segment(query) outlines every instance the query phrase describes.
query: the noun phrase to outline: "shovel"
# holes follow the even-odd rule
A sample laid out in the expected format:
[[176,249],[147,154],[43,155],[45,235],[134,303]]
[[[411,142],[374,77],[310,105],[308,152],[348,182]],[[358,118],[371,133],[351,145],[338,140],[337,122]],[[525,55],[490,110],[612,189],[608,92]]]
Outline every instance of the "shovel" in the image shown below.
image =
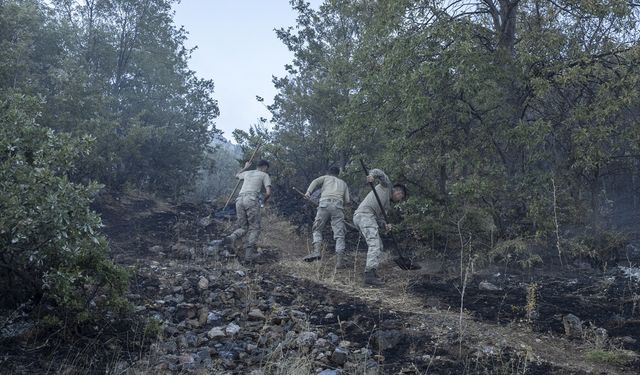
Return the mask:
[[[406,270],[416,270],[421,268],[419,264],[414,264],[409,258],[404,257],[398,246],[397,241],[393,232],[389,232],[392,240],[393,248],[398,256],[394,261],[401,269]],[[380,209],[385,220],[385,222],[389,222],[387,216],[381,201],[378,195],[373,182],[370,182],[369,184],[373,192]],[[369,172],[367,168],[362,159],[359,159],[366,176],[368,176]]]

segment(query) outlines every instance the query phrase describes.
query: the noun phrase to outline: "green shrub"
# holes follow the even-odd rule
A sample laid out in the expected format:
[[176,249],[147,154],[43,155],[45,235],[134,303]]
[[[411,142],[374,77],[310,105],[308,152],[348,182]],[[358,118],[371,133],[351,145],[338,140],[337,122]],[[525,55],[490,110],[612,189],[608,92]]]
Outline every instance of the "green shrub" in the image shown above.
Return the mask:
[[72,182],[67,175],[74,169],[76,159],[89,151],[90,138],[75,138],[38,125],[35,120],[40,104],[35,98],[9,94],[0,103],[0,301],[6,307],[29,301],[39,303],[46,308],[41,309],[51,323],[84,323],[106,316],[104,311],[116,311],[128,307],[123,295],[127,287],[127,272],[113,263],[107,258],[107,242],[99,233],[101,222],[99,216],[88,207],[99,187],[95,182],[85,185]]

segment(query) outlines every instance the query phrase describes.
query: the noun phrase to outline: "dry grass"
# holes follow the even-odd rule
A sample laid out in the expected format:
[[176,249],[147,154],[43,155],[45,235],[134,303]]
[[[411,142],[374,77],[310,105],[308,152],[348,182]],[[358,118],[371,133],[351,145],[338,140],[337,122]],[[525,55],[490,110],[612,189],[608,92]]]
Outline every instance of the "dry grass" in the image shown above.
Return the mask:
[[[432,314],[425,310],[423,302],[417,299],[410,292],[411,287],[421,278],[422,271],[400,271],[386,251],[378,270],[379,275],[385,279],[385,286],[377,288],[363,286],[363,276],[366,259],[366,251],[347,251],[347,259],[348,269],[336,270],[335,265],[335,254],[332,249],[324,248],[321,260],[314,262],[306,262],[301,259],[311,252],[311,240],[308,234],[305,239],[295,233],[295,229],[287,220],[271,213],[263,215],[263,234],[260,242],[262,246],[278,249],[281,259],[278,263],[268,266],[275,268],[282,273],[315,282],[333,290],[339,291],[368,302],[372,302],[398,312],[409,312],[415,314]],[[358,244],[361,249],[366,246],[363,240]],[[441,310],[437,314],[444,314]]]

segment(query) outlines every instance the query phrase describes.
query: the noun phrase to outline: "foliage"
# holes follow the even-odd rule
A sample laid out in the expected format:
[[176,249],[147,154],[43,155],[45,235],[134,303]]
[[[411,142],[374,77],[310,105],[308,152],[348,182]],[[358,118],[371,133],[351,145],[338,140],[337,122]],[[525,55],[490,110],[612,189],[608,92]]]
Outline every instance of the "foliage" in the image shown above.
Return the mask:
[[36,123],[34,114],[42,107],[36,98],[19,95],[4,97],[0,102],[0,239],[0,293],[2,304],[6,306],[32,301],[41,305],[40,311],[49,316],[47,321],[68,324],[88,323],[104,318],[105,311],[115,312],[127,307],[123,294],[127,287],[127,272],[114,264],[106,256],[107,242],[99,233],[100,218],[88,207],[99,187],[95,182],[87,185],[70,182],[69,175],[77,165],[78,160],[89,152],[90,137],[79,138],[53,131]]
[[299,14],[296,26],[276,32],[295,57],[286,77],[273,79],[278,92],[272,110],[274,127],[268,136],[281,169],[280,184],[304,185],[333,163],[344,168],[346,178],[357,195],[361,182],[357,160],[361,157],[388,172],[395,181],[407,183],[412,195],[399,209],[418,237],[439,248],[456,242],[458,219],[465,216],[464,232],[474,233],[472,248],[484,254],[504,253],[503,259],[517,258],[529,266],[541,259],[527,254],[532,246],[554,250],[556,228],[561,237],[573,238],[577,226],[597,234],[617,226],[613,215],[632,204],[638,209],[638,172],[640,144],[637,119],[640,108],[637,28],[638,7],[625,1],[599,2],[495,0],[449,2],[436,0],[374,1],[327,1],[315,11],[302,1],[290,1]]
[[0,56],[0,88],[42,97],[44,101],[40,125],[81,136],[90,135],[96,140],[92,153],[82,156],[84,162],[70,177],[75,180],[97,179],[111,189],[120,189],[129,185],[171,196],[182,193],[191,186],[213,136],[218,133],[213,123],[219,112],[217,103],[212,97],[214,82],[197,78],[187,66],[191,51],[184,47],[186,31],[173,25],[170,0],[154,0],[136,1],[128,0],[79,2],[66,0],[45,1],[27,0],[14,0],[0,3],[0,43],[3,47]]
[[625,350],[609,350],[595,349],[586,353],[586,358],[595,363],[600,363],[618,366],[625,366],[633,363],[638,360],[637,354],[631,351]]

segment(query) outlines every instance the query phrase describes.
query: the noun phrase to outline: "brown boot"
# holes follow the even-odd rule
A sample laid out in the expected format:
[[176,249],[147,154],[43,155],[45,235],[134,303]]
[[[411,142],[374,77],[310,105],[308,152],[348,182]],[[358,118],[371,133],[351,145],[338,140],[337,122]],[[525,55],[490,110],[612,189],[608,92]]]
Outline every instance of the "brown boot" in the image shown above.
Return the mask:
[[307,262],[312,262],[321,259],[321,243],[314,243],[314,249],[312,253],[302,259]]
[[384,285],[384,281],[377,276],[375,268],[364,272],[364,284],[367,286],[380,286]]
[[336,269],[346,269],[347,267],[346,260],[345,262],[345,257],[344,253],[336,253]]

